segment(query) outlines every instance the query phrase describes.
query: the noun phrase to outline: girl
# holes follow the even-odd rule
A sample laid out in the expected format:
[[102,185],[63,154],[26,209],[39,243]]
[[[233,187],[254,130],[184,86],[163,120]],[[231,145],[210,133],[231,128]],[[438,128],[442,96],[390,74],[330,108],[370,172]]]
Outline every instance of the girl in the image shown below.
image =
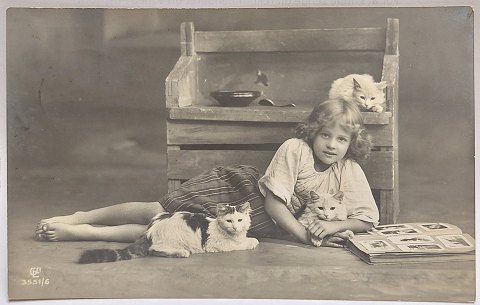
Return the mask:
[[[258,237],[277,237],[287,232],[303,243],[311,244],[311,235],[324,239],[324,245],[338,247],[344,240],[340,237],[331,237],[335,233],[350,230],[354,232],[364,232],[378,224],[379,214],[367,180],[357,161],[363,161],[369,154],[371,143],[369,137],[364,129],[362,115],[355,103],[339,100],[328,100],[315,107],[305,122],[299,124],[295,131],[297,137],[285,141],[278,149],[264,175],[260,179],[256,169],[249,166],[218,167],[189,180],[157,202],[129,202],[84,212],[80,211],[70,215],[54,217],[40,221],[36,230],[37,238],[48,241],[73,240],[96,240],[126,242],[132,242],[141,236],[152,217],[161,212],[189,211],[206,213],[214,216],[216,203],[220,202],[234,204],[250,201],[252,211],[252,224],[248,234]],[[293,217],[307,201],[312,190],[318,193],[335,193],[340,190],[345,194],[343,200],[348,212],[348,219],[343,221],[326,221],[318,220],[306,228]]]

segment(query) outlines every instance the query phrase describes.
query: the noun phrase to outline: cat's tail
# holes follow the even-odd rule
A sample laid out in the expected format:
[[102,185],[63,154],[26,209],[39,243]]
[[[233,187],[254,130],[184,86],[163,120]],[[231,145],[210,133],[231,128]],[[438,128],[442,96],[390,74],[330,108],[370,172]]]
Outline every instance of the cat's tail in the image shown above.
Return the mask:
[[144,257],[148,255],[148,250],[151,245],[151,240],[144,235],[138,240],[134,243],[123,249],[101,249],[87,250],[82,253],[78,261],[79,264],[101,263],[128,260],[140,257]]

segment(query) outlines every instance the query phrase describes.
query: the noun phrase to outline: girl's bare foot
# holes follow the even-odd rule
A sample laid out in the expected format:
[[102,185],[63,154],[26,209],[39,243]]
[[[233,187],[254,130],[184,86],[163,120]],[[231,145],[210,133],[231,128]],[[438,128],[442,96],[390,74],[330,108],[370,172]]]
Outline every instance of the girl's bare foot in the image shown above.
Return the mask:
[[43,225],[48,224],[56,223],[73,224],[79,224],[83,223],[81,219],[80,220],[80,216],[82,212],[76,212],[74,213],[69,215],[61,216],[57,216],[45,219],[40,220],[40,221],[37,225],[37,229],[41,228]]
[[87,224],[72,224],[60,223],[48,223],[44,224],[39,228],[37,228],[36,233],[38,239],[44,241],[68,241],[85,240],[89,240],[91,236],[90,231],[91,233],[92,226]]
[[39,220],[41,221],[37,224],[35,234],[36,232],[37,239],[44,241],[48,240],[44,233],[45,233],[47,227],[49,227],[45,225],[50,225],[56,223],[60,223],[73,225],[78,224],[83,224],[82,220],[80,218],[80,214],[84,212],[76,212],[74,213],[69,215],[61,216],[57,216],[45,219]]

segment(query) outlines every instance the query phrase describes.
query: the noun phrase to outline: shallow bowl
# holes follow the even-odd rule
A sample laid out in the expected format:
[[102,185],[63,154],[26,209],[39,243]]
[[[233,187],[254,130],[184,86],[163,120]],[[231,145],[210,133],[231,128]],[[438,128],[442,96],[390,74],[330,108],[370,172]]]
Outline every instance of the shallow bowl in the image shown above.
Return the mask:
[[253,102],[257,98],[261,96],[262,92],[260,91],[249,91],[245,90],[229,91],[225,91],[219,90],[221,91],[217,91],[211,92],[211,96],[217,100],[220,105],[227,107],[243,107],[247,106]]

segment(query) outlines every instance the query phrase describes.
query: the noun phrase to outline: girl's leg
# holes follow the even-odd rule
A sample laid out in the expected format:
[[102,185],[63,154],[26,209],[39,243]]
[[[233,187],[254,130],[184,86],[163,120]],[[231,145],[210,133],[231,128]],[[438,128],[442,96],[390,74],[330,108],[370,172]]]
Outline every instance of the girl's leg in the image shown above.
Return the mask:
[[92,224],[109,226],[113,226],[125,224],[148,224],[152,217],[161,212],[165,212],[165,211],[159,202],[127,202],[88,211],[79,211],[69,215],[61,216],[57,216],[50,218],[41,220],[39,224],[39,228],[45,224],[59,223],[68,224]]
[[[41,220],[38,224],[35,232],[38,239],[44,241],[77,240],[96,240],[111,241],[130,242],[135,240],[145,231],[146,226],[155,215],[165,211],[159,202],[129,202],[83,212],[85,211],[79,211],[70,215],[58,216]],[[101,227],[90,226],[91,224],[105,226]]]
[[135,224],[129,224],[114,226],[102,226],[98,227],[87,224],[70,224],[60,223],[51,223],[43,225],[42,234],[39,234],[39,238],[45,241],[104,241],[121,242],[133,242],[139,238],[144,233],[147,228],[147,225]]

